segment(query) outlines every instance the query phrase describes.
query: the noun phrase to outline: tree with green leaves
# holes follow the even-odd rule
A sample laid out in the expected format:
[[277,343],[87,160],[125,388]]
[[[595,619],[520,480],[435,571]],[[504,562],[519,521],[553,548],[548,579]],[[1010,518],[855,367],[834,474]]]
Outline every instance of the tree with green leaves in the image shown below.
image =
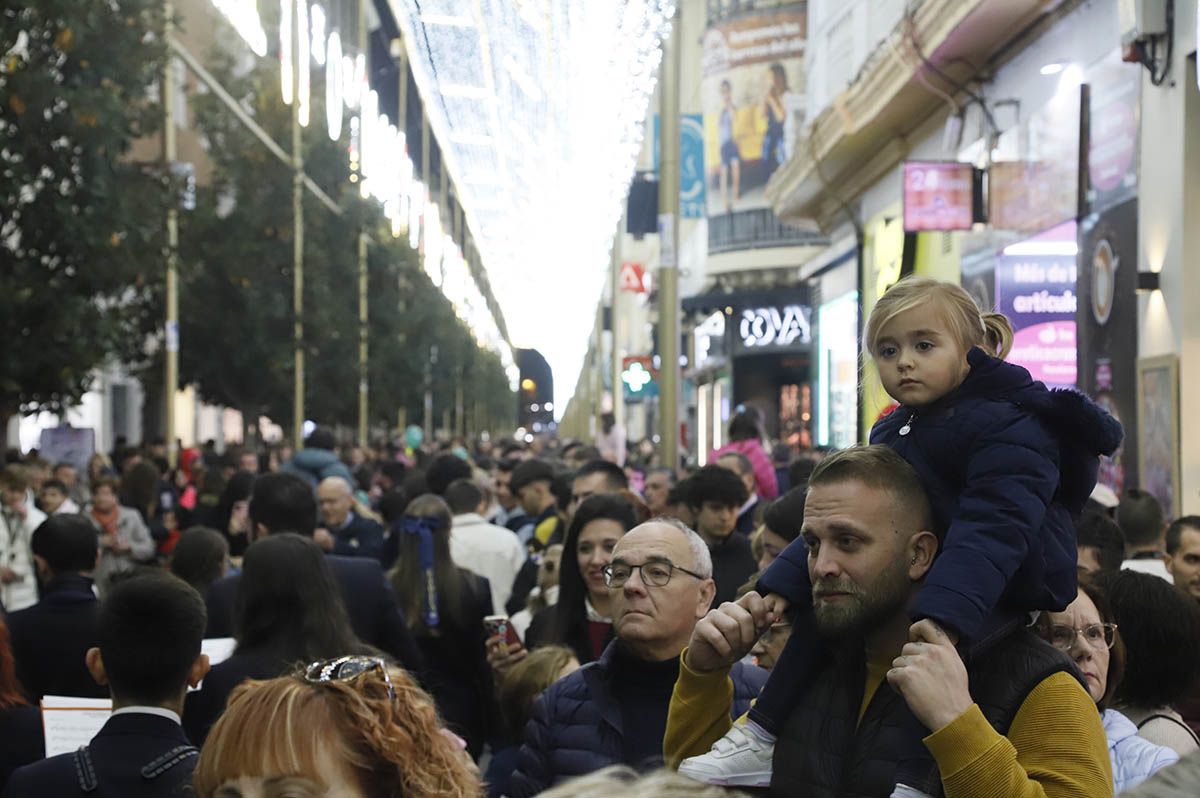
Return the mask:
[[[401,407],[411,419],[420,417],[424,390],[424,376],[430,343],[436,342],[443,351],[434,389],[437,417],[455,402],[450,375],[488,386],[495,420],[507,419],[511,397],[497,356],[480,351],[444,296],[427,278],[407,242],[392,237],[377,202],[359,198],[345,156],[348,140],[332,142],[318,124],[303,131],[305,170],[340,207],[339,215],[306,194],[304,333],[306,360],[306,415],[319,423],[354,427],[358,412],[358,231],[368,231],[369,373],[370,416],[373,423],[393,424]],[[211,184],[199,188],[196,208],[181,221],[181,380],[195,385],[206,401],[239,409],[248,423],[263,414],[285,424],[291,418],[293,391],[291,174],[213,94],[195,97],[196,124],[208,143],[213,169]],[[233,56],[217,50],[208,58],[210,71],[276,141],[290,141],[290,113],[279,97],[277,73],[265,60],[245,72]],[[320,85],[313,88],[313,119],[324,118]]]
[[154,134],[161,114],[151,90],[165,63],[158,0],[39,0],[33,3],[4,4],[0,11],[0,264],[0,338],[6,349],[0,361],[0,445],[10,416],[18,412],[59,411],[76,402],[88,389],[96,369],[112,358],[136,364],[145,358],[144,325],[156,275],[163,269],[162,234],[167,194],[156,170],[129,160],[133,141]]

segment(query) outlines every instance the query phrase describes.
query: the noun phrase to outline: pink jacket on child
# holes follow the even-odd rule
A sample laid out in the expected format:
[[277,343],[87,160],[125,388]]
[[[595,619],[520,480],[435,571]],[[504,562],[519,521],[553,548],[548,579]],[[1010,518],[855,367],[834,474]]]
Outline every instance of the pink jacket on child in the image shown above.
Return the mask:
[[769,501],[777,498],[779,493],[777,480],[774,467],[761,442],[756,439],[731,442],[711,453],[708,462],[713,463],[722,455],[735,452],[746,456],[752,466],[755,477],[757,493],[760,499]]

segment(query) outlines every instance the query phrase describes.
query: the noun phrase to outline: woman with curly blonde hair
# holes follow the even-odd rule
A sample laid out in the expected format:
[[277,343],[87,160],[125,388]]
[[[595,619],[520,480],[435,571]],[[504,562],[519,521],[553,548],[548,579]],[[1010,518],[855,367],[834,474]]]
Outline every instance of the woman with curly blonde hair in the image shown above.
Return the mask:
[[345,798],[423,798],[427,796],[477,798],[484,793],[480,779],[460,741],[442,727],[432,700],[403,670],[388,668],[382,659],[367,657],[343,657],[313,664],[295,674],[271,680],[246,682],[233,692],[227,710],[212,729],[194,772],[194,789],[199,798],[263,798],[280,794]]

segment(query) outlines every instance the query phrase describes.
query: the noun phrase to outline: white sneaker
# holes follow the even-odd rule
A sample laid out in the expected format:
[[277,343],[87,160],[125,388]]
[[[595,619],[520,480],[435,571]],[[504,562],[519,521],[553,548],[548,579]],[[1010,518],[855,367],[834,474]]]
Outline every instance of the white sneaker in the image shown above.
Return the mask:
[[746,724],[734,724],[726,735],[716,742],[708,753],[684,760],[679,767],[680,774],[701,782],[721,786],[770,787],[775,740],[764,737],[752,727]]

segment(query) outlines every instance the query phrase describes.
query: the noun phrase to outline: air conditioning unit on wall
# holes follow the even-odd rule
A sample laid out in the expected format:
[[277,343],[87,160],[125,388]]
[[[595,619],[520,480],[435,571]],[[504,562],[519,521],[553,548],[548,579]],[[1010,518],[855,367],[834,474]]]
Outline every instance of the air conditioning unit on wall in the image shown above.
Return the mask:
[[1142,42],[1154,36],[1166,34],[1168,29],[1167,20],[1167,4],[1172,0],[1119,0],[1119,24],[1122,45],[1127,46],[1137,42]]

